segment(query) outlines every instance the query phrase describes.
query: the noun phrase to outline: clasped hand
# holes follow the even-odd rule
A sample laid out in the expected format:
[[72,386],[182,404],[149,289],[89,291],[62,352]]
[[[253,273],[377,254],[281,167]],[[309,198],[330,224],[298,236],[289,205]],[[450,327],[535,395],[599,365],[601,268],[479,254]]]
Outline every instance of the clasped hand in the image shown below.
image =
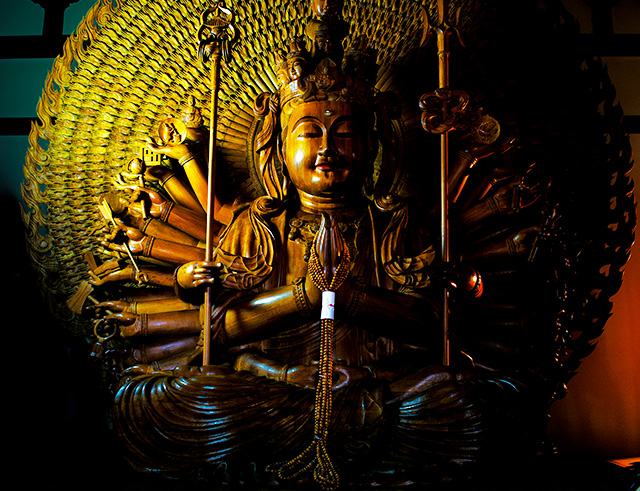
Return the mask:
[[193,261],[182,265],[178,269],[176,279],[179,286],[185,289],[190,289],[205,286],[214,286],[218,284],[218,280],[222,269],[222,264],[217,262]]

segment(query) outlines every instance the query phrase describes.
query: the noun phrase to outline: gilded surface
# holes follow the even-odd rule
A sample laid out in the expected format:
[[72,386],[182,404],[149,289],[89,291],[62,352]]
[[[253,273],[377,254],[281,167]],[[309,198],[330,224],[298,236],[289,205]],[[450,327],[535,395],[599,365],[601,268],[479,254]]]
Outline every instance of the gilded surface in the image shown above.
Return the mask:
[[[32,130],[25,171],[26,177],[23,194],[28,211],[25,215],[33,257],[48,291],[55,297],[51,307],[64,319],[70,316],[60,301],[73,293],[76,284],[86,277],[86,265],[76,260],[77,253],[96,249],[92,233],[99,218],[93,197],[110,191],[112,177],[131,159],[141,153],[147,138],[155,134],[157,122],[180,113],[188,94],[194,97],[205,121],[209,119],[209,71],[198,60],[194,37],[200,26],[200,15],[209,2],[104,1],[96,3],[65,47],[64,54],[56,59],[38,107],[39,124]],[[286,46],[290,38],[302,35],[308,12],[307,3],[276,1],[266,9],[262,1],[255,0],[233,4],[238,21],[239,40],[232,60],[222,73],[220,97],[219,153],[230,169],[230,180],[227,186],[234,199],[236,193],[247,199],[262,194],[262,184],[254,169],[247,169],[247,135],[254,121],[253,102],[257,94],[275,90],[277,80],[275,72],[277,47]],[[385,91],[391,82],[385,67],[389,61],[406,53],[418,44],[424,27],[419,3],[407,0],[398,2],[389,0],[358,6],[358,2],[346,2],[345,15],[350,21],[349,43],[366,32],[382,66],[376,87]]]
[[[113,421],[134,468],[218,481],[216,468],[253,468],[256,480],[312,479],[325,490],[345,485],[428,483],[464,477],[483,459],[532,454],[548,408],[604,326],[633,235],[634,223],[629,149],[609,90],[580,100],[591,127],[576,120],[574,140],[546,130],[556,113],[524,115],[499,99],[512,83],[510,79],[485,98],[492,84],[437,90],[429,33],[436,5],[407,0],[348,1],[338,2],[230,1],[236,43],[223,48],[216,139],[218,164],[214,181],[215,198],[209,203],[205,165],[211,91],[209,68],[198,57],[198,33],[210,2],[98,1],[55,62],[38,107],[39,124],[32,128],[23,192],[30,251],[53,309],[76,333],[91,336],[114,393]],[[451,133],[449,188],[453,228],[452,264],[442,264],[435,243],[434,134]],[[438,291],[452,290],[452,368],[441,366]],[[579,60],[566,77],[586,93],[609,82],[597,62]],[[483,2],[452,2],[461,34],[473,33]],[[212,365],[199,368],[204,316],[211,321]],[[204,262],[208,208],[213,215],[214,261]],[[571,25],[552,0],[546,13],[558,21],[550,31]],[[553,108],[569,96],[559,89],[539,96]],[[204,285],[216,293],[211,311],[201,305]],[[460,79],[472,85],[480,70]],[[510,66],[494,76],[510,77]]]

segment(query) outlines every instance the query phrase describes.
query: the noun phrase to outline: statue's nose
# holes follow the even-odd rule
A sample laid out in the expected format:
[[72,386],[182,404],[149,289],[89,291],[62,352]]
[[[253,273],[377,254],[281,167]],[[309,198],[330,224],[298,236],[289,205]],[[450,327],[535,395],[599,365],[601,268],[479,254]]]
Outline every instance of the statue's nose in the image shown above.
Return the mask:
[[327,157],[335,155],[335,149],[331,139],[326,136],[323,136],[322,143],[318,151],[319,156]]

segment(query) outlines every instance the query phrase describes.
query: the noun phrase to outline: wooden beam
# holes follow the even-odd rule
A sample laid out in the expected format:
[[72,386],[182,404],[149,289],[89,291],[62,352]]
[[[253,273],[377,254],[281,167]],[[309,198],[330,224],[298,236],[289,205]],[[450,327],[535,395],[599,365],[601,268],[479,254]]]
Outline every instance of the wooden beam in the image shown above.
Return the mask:
[[79,0],[32,0],[32,2],[41,6],[44,10],[44,17],[42,34],[45,36],[59,36],[63,34],[64,20],[65,11],[69,5],[78,1]]
[[22,117],[5,117],[0,119],[0,136],[7,136],[28,135],[30,131],[32,121],[35,121],[36,118]]
[[31,35],[29,36],[0,36],[0,59],[19,58],[53,58],[62,53],[63,46],[68,36],[64,35],[52,36],[43,36]]

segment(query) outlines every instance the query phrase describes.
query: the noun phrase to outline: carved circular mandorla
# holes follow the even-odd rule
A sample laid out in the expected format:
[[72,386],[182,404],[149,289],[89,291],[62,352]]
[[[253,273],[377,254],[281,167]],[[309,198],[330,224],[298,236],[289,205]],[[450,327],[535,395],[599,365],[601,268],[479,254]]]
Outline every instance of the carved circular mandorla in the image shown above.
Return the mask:
[[[79,282],[86,278],[87,266],[80,258],[87,251],[103,256],[94,233],[99,217],[96,197],[112,190],[112,178],[131,159],[139,156],[147,137],[156,134],[159,120],[177,115],[191,95],[207,122],[209,115],[208,69],[197,58],[197,35],[201,13],[211,3],[205,0],[100,0],[91,9],[65,44],[63,54],[57,57],[50,72],[37,108],[38,122],[31,127],[22,192],[25,205],[23,213],[31,256],[36,266],[53,313],[66,321],[73,321],[73,317],[64,304]],[[272,1],[268,7],[262,0],[226,2],[235,12],[239,36],[230,61],[222,72],[219,100],[218,144],[220,164],[230,177],[229,185],[238,197],[252,198],[262,194],[261,185],[247,167],[247,136],[253,123],[252,102],[259,93],[276,89],[275,55],[292,37],[302,35],[309,12],[308,2]],[[386,89],[390,82],[390,61],[402,57],[422,41],[425,25],[421,2],[408,0],[380,0],[368,2],[349,0],[344,5],[344,17],[351,27],[345,45],[365,35],[370,47],[378,49],[378,89]],[[79,331],[79,326],[71,322],[72,329]]]
[[[589,118],[577,116],[570,122],[580,138],[548,146],[552,150],[541,159],[542,174],[555,182],[550,198],[534,190],[533,195],[544,198],[528,212],[509,218],[514,201],[497,199],[512,185],[526,196],[528,184],[501,180],[510,165],[525,176],[535,143],[553,114],[545,114],[545,124],[524,129],[534,136],[522,141],[524,156],[494,161],[475,177],[498,179],[495,191],[477,204],[477,193],[468,190],[469,204],[460,197],[458,218],[470,222],[459,229],[462,256],[477,261],[488,239],[500,239],[522,257],[515,267],[518,278],[510,279],[509,264],[482,264],[488,291],[478,305],[456,311],[467,351],[489,367],[500,363],[493,361],[506,353],[509,362],[525,359],[518,348],[525,342],[511,339],[519,332],[538,333],[536,340],[525,343],[536,368],[544,357],[553,371],[566,372],[551,379],[565,381],[592,348],[611,310],[610,298],[620,285],[622,268],[628,257],[635,221],[628,140],[620,123],[620,109],[612,103],[615,94],[601,65],[594,62],[581,68],[579,91],[574,83],[568,100],[578,96]],[[88,274],[82,256],[86,251],[106,259],[94,232],[101,221],[96,198],[114,189],[112,179],[133,158],[139,156],[146,138],[156,134],[160,120],[178,115],[190,95],[208,121],[210,89],[208,69],[197,60],[198,32],[201,12],[210,4],[206,1],[100,1],[94,6],[65,45],[63,55],[56,58],[38,106],[39,122],[32,127],[23,187],[24,213],[30,251],[53,311],[75,333],[86,333],[86,326],[75,320],[64,303]],[[222,71],[219,99],[218,145],[219,166],[232,195],[247,199],[262,195],[262,185],[249,166],[247,139],[255,129],[252,100],[260,93],[275,90],[275,55],[293,36],[300,36],[309,14],[307,1],[227,1],[235,12],[238,37],[229,62]],[[363,36],[378,53],[378,90],[392,88],[393,61],[409,54],[424,41],[425,18],[421,2],[409,0],[345,0],[344,17],[350,28],[346,46]],[[474,34],[469,23],[483,2],[461,0],[449,2],[452,12],[462,5],[461,32]],[[491,203],[506,209],[506,219],[486,225],[482,218]],[[526,276],[532,269],[549,275],[548,296]],[[516,60],[512,60],[492,77],[508,76]],[[545,258],[525,260],[537,248]],[[429,19],[435,19],[433,0],[429,4]],[[566,148],[582,151],[566,158]],[[506,295],[507,310],[502,308],[500,295]],[[466,157],[463,151],[455,157],[463,163]],[[478,322],[485,322],[484,329],[476,329]],[[557,208],[559,219],[550,212]],[[499,297],[492,305],[492,293]],[[475,229],[487,225],[480,234]]]
[[[572,98],[560,81],[546,92],[532,83],[526,87],[550,97],[559,84],[558,97],[544,104],[573,101],[585,109],[561,129],[575,131],[574,140],[546,134],[546,125],[553,126],[555,113],[544,113],[544,125],[539,121],[510,123],[520,141],[518,150],[498,149],[499,157],[475,167],[465,188],[456,198],[454,247],[458,256],[477,265],[487,283],[487,292],[478,302],[461,301],[452,318],[455,345],[481,367],[504,369],[544,387],[546,403],[561,396],[565,384],[602,331],[611,309],[610,298],[620,286],[622,268],[628,257],[635,221],[628,140],[620,123],[621,109],[613,103],[615,93],[601,64],[594,62],[581,68],[570,86]],[[160,120],[178,115],[191,96],[206,122],[209,118],[210,89],[208,68],[199,63],[197,35],[202,11],[211,5],[208,0],[100,1],[92,8],[53,65],[38,106],[39,122],[32,127],[23,188],[29,248],[53,312],[75,333],[87,334],[86,322],[75,319],[65,302],[89,273],[82,254],[89,252],[107,260],[95,232],[102,221],[96,198],[114,190],[113,179],[133,158],[140,156],[147,137],[156,135]],[[248,201],[265,193],[252,164],[250,139],[257,128],[252,105],[257,94],[276,90],[276,51],[301,34],[310,14],[308,1],[230,1],[239,35],[229,62],[223,67],[219,94],[218,161],[229,194]],[[345,47],[363,35],[378,54],[378,90],[394,88],[394,63],[424,43],[425,17],[421,2],[410,0],[345,0],[344,17],[350,28]],[[165,346],[163,367],[176,367],[197,348],[198,338],[191,332]],[[472,31],[469,21],[483,2],[451,1],[451,10],[463,5],[462,32]],[[132,363],[146,363],[146,353],[159,351],[151,341],[133,347]],[[473,168],[473,154],[463,147],[454,152],[452,165]],[[406,276],[410,269],[424,271],[420,256],[391,264]],[[125,390],[116,402],[134,412],[143,410]],[[511,60],[491,77],[506,77],[517,60]],[[172,398],[174,386],[160,389]],[[435,20],[433,0],[427,17]],[[407,219],[397,211],[394,221]],[[427,167],[423,156],[415,164]],[[274,401],[283,394],[274,389]],[[146,431],[135,433],[146,439]]]

